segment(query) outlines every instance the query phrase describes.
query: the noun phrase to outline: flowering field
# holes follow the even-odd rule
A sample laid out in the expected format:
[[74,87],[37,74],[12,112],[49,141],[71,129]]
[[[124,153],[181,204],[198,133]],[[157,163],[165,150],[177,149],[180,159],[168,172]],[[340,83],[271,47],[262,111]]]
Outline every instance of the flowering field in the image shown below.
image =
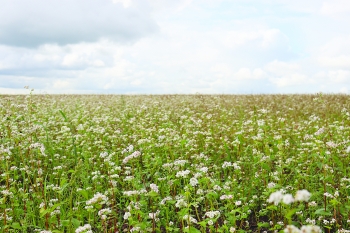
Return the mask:
[[24,96],[0,96],[0,232],[7,232],[77,233],[138,232],[350,232],[350,98],[346,95],[264,95],[230,96],[177,95],[147,96],[88,95],[84,96],[62,95],[30,95]]

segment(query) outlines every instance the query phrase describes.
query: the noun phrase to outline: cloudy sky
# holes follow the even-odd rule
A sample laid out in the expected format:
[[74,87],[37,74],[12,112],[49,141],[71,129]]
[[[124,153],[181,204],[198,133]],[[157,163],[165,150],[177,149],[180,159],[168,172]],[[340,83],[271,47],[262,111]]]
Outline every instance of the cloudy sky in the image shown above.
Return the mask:
[[0,0],[0,94],[9,93],[29,93],[23,86],[29,86],[35,89],[35,93],[47,93],[162,94],[168,93],[245,94],[268,93],[350,93],[350,0],[146,0]]

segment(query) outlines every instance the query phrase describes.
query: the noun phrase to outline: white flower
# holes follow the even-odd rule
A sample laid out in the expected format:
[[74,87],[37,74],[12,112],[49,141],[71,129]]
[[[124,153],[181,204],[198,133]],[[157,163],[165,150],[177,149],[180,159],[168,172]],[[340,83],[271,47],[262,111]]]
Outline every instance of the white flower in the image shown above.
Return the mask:
[[86,224],[83,226],[78,227],[75,231],[75,233],[92,233],[91,226],[90,224]]
[[132,227],[134,228],[130,229],[130,232],[140,232],[141,228],[140,230],[140,227]]
[[101,204],[105,204],[108,200],[108,197],[100,193],[96,193],[93,198],[87,201],[86,200],[86,205],[92,205],[97,203]]
[[196,193],[197,195],[201,195],[205,192],[201,189],[198,189]]
[[346,153],[350,153],[350,146],[348,146],[346,150]]
[[198,185],[198,180],[195,178],[191,178],[190,181],[190,185],[194,187],[197,185]]
[[158,209],[155,213],[149,213],[149,218],[152,219],[156,219],[160,212]]
[[167,201],[172,200],[172,197],[168,196],[169,197],[165,197],[165,198],[161,200],[160,205],[164,205],[166,202]]
[[129,191],[123,191],[123,194],[127,196],[131,196],[140,194],[140,192],[136,190],[133,190]]
[[212,219],[213,218],[219,217],[220,215],[220,211],[209,211],[205,213],[204,218],[206,216]]
[[295,201],[303,201],[307,202],[310,198],[311,197],[311,193],[304,189],[302,190],[298,190],[295,196]]
[[239,200],[235,202],[236,207],[237,206],[239,206],[243,203]]
[[320,227],[318,226],[312,225],[308,225],[306,226],[302,226],[300,230],[301,230],[302,233],[320,233],[322,232]]
[[45,207],[45,203],[43,201],[39,206],[39,208],[41,208]]
[[288,225],[284,230],[285,233],[301,233],[301,232],[298,228],[293,225]]
[[123,216],[124,220],[127,220],[131,215],[131,213],[129,212],[125,212],[124,217]]
[[320,233],[322,232],[320,227],[318,226],[312,225],[302,226],[300,230],[296,227],[292,225],[288,225],[284,230],[285,233]]
[[315,135],[319,135],[323,133],[325,130],[325,128],[323,127],[319,129],[318,130],[316,133],[315,131]]
[[157,193],[159,192],[158,187],[157,185],[152,183],[151,185],[150,183],[150,186],[151,190]]
[[102,219],[106,219],[108,214],[110,214],[112,212],[110,208],[104,208],[106,209],[101,209],[98,213],[98,214]]
[[333,195],[327,192],[325,194],[324,192],[324,196],[331,198],[333,198]]
[[270,203],[272,203],[273,201],[274,205],[278,205],[282,200],[283,199],[283,195],[282,191],[277,191],[275,192],[270,194],[270,196],[268,200],[266,200]]
[[1,193],[2,194],[5,196],[13,197],[14,196],[12,192],[6,189],[4,190],[2,190]]
[[219,199],[224,200],[229,199],[233,199],[233,195],[223,195],[219,197],[221,198]]
[[317,204],[315,201],[311,201],[313,202],[308,203],[308,206],[314,207],[318,205]]
[[175,205],[177,208],[186,207],[187,206],[187,202],[183,199],[181,199],[177,200],[177,202],[175,204]]
[[230,228],[229,232],[232,233],[236,232],[236,229],[234,227],[230,227]]
[[328,141],[327,143],[326,141],[326,145],[331,148],[336,148],[337,146],[337,144],[332,141]]
[[312,225],[315,225],[316,224],[316,220],[314,219],[307,218],[305,221],[307,222],[305,223],[308,223]]
[[225,161],[222,166],[223,169],[228,167],[232,167],[232,163],[230,162]]
[[183,170],[185,171],[181,171],[177,172],[176,177],[183,177],[183,178],[187,177],[187,175],[191,172],[188,170]]
[[188,161],[186,160],[175,160],[174,163],[175,166],[181,166],[185,165]]
[[285,194],[283,197],[283,201],[282,199],[283,203],[284,203],[288,205],[292,203],[293,203],[294,199],[292,195],[290,194]]
[[128,162],[130,160],[134,158],[136,158],[140,156],[141,154],[141,152],[137,151],[134,152],[130,155],[124,158],[123,162],[124,164]]
[[233,165],[234,169],[239,170],[242,168],[236,163],[231,164]]
[[340,229],[338,229],[337,233],[350,233],[350,230]]
[[193,223],[197,223],[197,220],[191,216],[187,215],[185,215],[184,214],[183,219]]

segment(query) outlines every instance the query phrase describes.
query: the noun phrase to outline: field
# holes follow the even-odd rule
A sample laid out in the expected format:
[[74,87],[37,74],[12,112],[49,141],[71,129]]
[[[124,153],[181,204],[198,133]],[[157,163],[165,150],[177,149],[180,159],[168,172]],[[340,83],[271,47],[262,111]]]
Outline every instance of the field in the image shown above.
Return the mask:
[[21,96],[0,96],[0,232],[78,233],[145,232],[320,232],[350,232],[350,95],[180,95],[141,96],[99,95],[35,95],[31,94]]

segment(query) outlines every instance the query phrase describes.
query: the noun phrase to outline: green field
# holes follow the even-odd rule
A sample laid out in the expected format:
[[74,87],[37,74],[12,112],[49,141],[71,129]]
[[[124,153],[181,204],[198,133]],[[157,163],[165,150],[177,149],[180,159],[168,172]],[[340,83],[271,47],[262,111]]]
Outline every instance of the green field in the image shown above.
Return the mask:
[[101,95],[37,95],[29,94],[21,96],[0,96],[0,232],[66,232],[70,233],[147,232],[319,232],[350,232],[350,95],[161,95],[157,96]]

